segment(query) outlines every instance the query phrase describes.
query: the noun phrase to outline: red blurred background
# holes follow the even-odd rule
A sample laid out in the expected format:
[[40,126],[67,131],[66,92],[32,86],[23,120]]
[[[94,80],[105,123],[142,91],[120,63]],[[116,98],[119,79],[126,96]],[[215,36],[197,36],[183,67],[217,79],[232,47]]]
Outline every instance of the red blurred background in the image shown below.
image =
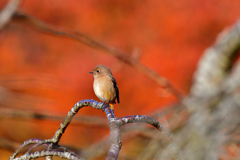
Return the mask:
[[[60,0],[25,0],[19,5],[19,10],[36,17],[49,24],[60,27],[85,33],[109,45],[114,46],[130,55],[134,52],[141,52],[140,62],[157,73],[165,77],[183,94],[188,94],[194,71],[204,50],[214,42],[218,33],[232,24],[240,17],[240,0],[234,0],[197,0],[193,1],[189,0],[167,1],[160,0],[146,1],[139,0],[134,1],[108,0],[100,1],[96,0],[84,1],[70,0],[66,1]],[[93,81],[92,75],[88,73],[98,64],[104,64],[111,69],[118,84],[120,95],[120,104],[115,105],[115,115],[119,117],[138,114],[149,115],[159,108],[164,107],[177,101],[177,99],[163,88],[141,73],[110,55],[99,51],[73,40],[43,33],[26,25],[15,22],[11,22],[0,31],[0,102],[1,108],[8,109],[32,110],[42,113],[66,115],[73,105],[77,102],[84,99],[93,99],[98,100],[94,94],[92,85]],[[9,118],[2,116],[0,123],[0,137],[4,137],[21,143],[30,138],[36,138],[47,139],[52,137],[59,126],[60,122],[43,120]],[[99,128],[82,125],[70,125],[59,143],[86,148],[109,132],[108,128]],[[98,116],[105,117],[103,112],[90,108],[84,108],[79,111],[78,115]],[[12,152],[1,149],[0,159],[9,157]],[[0,5],[1,9],[6,5],[7,1],[1,0]]]

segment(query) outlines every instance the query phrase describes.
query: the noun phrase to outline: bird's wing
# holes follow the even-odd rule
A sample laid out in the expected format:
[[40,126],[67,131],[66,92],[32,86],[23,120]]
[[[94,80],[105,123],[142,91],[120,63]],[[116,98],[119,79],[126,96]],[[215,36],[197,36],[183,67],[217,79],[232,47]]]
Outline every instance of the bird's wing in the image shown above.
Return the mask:
[[120,103],[119,96],[119,92],[118,87],[116,81],[112,75],[111,78],[111,79],[113,83],[114,88],[116,92],[116,94],[117,102]]

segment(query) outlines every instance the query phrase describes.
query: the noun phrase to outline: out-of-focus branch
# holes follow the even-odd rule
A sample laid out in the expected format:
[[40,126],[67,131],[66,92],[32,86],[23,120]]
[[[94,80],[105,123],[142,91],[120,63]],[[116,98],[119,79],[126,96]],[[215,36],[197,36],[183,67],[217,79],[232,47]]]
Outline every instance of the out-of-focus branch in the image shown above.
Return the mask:
[[[111,145],[108,153],[107,160],[117,160],[119,152],[121,148],[121,138],[120,127],[125,124],[129,123],[140,122],[144,122],[152,125],[159,130],[161,134],[160,134],[163,138],[161,139],[163,146],[170,145],[171,136],[169,132],[163,127],[161,123],[152,118],[145,116],[140,115],[130,116],[120,118],[116,118],[113,113],[108,104],[98,102],[94,100],[82,100],[75,104],[73,108],[69,111],[67,116],[61,124],[59,128],[51,139],[45,140],[37,139],[33,139],[26,141],[11,155],[10,160],[17,159],[34,159],[40,157],[47,157],[51,159],[51,156],[62,156],[69,159],[82,159],[74,153],[69,151],[64,147],[57,145],[60,140],[67,127],[71,123],[72,119],[76,114],[82,107],[91,106],[96,109],[100,109],[104,111],[108,119],[110,127],[110,141]],[[37,147],[44,144],[48,146],[46,151],[37,152],[31,153],[30,152]],[[30,144],[36,144],[29,149],[26,153],[18,158],[14,158],[19,154],[19,152]],[[62,150],[56,150],[60,148]],[[67,158],[67,153],[69,154]],[[174,157],[176,156],[174,152]]]
[[0,140],[0,148],[2,148],[7,149],[11,151],[15,151],[20,145],[20,143],[12,140],[1,137]]
[[19,4],[21,0],[9,0],[9,1],[5,7],[1,10],[0,15],[0,30],[7,24],[13,15],[16,11]]
[[63,80],[56,76],[52,74],[33,73],[24,73],[20,74],[5,74],[0,75],[0,86],[2,86],[10,90],[18,90],[38,88],[45,89],[63,89],[65,83],[64,80]]
[[229,75],[227,76],[222,85],[222,90],[225,91],[226,94],[229,94],[235,91],[239,88],[240,84],[240,60],[234,67]]
[[[188,116],[187,123],[175,133],[175,140],[179,148],[179,157],[186,160],[199,159],[207,159],[216,160],[221,157],[220,150],[224,150],[226,148],[228,141],[239,129],[240,120],[239,115],[240,110],[239,106],[240,102],[240,94],[238,91],[240,82],[239,75],[239,61],[235,65],[234,63],[237,53],[239,53],[240,45],[240,19],[230,30],[220,37],[220,39],[211,47],[206,50],[204,55],[199,64],[198,69],[195,74],[195,80],[191,90],[191,95],[184,100],[184,103],[188,110]],[[163,156],[161,153],[158,158]],[[188,154],[193,153],[195,154]]]
[[[222,35],[218,41],[212,46],[205,50],[204,55],[200,61],[198,65],[198,68],[195,74],[193,86],[191,88],[191,94],[195,96],[210,96],[218,93],[221,88],[220,86],[223,82],[226,76],[228,76],[229,68],[231,67],[233,58],[237,54],[240,47],[240,20],[237,21],[237,22],[226,35]],[[205,91],[208,90],[207,92]]]
[[[62,121],[65,117],[66,116],[49,113],[44,112],[46,111],[40,112],[41,111],[19,109],[3,108],[0,107],[0,117],[3,118],[8,118],[21,120],[32,119],[40,120],[57,121],[57,122]],[[80,116],[76,116],[72,122],[74,124],[78,124],[92,126],[96,126],[106,128],[107,128],[110,126],[107,124],[107,120],[101,117],[93,116],[86,116],[82,115]]]
[[131,66],[155,82],[159,85],[167,89],[168,90],[180,100],[183,98],[182,94],[175,89],[167,79],[161,76],[154,71],[148,68],[135,59],[132,58],[131,55],[124,52],[118,49],[103,43],[83,33],[78,32],[74,31],[70,31],[65,29],[60,28],[56,26],[50,25],[32,16],[25,14],[21,12],[16,12],[14,15],[12,20],[20,20],[39,30],[49,34],[52,34],[56,36],[59,36],[72,39],[91,47],[97,49],[104,51]]

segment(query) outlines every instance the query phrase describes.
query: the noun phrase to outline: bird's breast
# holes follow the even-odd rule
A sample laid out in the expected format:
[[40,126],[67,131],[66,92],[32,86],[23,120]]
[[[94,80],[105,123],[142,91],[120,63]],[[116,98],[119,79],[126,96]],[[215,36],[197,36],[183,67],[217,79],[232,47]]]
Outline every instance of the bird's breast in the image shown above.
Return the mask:
[[115,100],[116,96],[116,92],[114,88],[113,83],[111,79],[111,77],[107,76],[100,76],[102,77],[95,78],[94,81],[93,85],[94,91],[97,97],[101,100],[105,102],[107,102]]

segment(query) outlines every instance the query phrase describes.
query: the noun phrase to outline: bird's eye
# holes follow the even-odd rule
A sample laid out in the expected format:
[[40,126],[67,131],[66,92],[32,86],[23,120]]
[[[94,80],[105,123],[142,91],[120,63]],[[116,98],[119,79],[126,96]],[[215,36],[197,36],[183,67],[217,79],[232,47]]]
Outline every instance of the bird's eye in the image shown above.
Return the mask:
[[101,72],[99,71],[101,70],[97,70],[97,73]]

